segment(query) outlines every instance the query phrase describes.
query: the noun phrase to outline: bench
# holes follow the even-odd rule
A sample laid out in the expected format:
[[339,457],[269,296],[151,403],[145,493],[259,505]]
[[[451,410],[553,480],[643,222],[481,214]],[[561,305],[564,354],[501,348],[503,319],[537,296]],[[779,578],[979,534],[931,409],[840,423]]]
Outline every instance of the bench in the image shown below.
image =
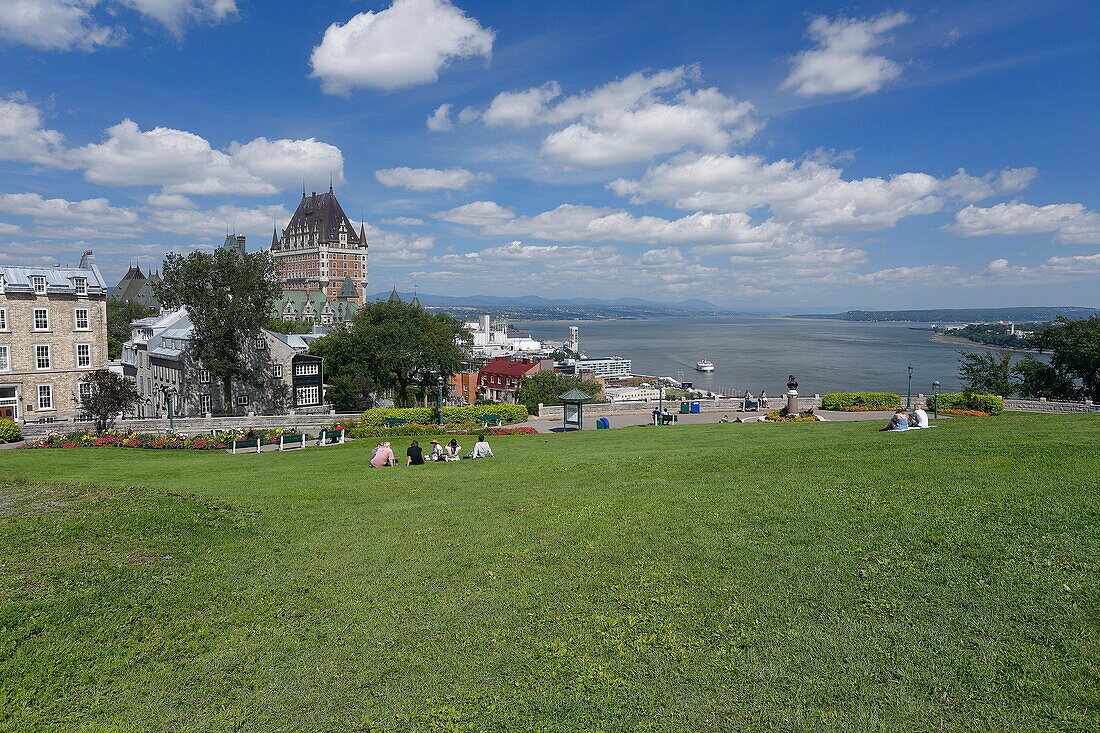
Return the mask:
[[396,418],[384,418],[385,427],[390,428],[397,427],[405,425],[408,421],[404,419]]
[[491,415],[485,415],[481,416],[478,420],[482,423],[485,428],[488,428],[490,422],[495,422],[496,426],[501,426],[503,421],[502,417],[498,415],[493,414]]
[[259,439],[250,439],[248,440],[231,440],[231,453],[236,454],[239,450],[243,452],[247,452],[254,448],[256,453],[260,453],[260,447],[263,441]]
[[744,400],[742,410],[744,411],[757,410],[759,407],[759,402],[757,401]]
[[279,450],[281,451],[299,448],[305,448],[306,444],[306,435],[304,434],[293,434],[280,436],[279,443]]
[[317,446],[323,446],[333,444],[343,444],[345,441],[345,429],[338,430],[321,430],[318,435]]

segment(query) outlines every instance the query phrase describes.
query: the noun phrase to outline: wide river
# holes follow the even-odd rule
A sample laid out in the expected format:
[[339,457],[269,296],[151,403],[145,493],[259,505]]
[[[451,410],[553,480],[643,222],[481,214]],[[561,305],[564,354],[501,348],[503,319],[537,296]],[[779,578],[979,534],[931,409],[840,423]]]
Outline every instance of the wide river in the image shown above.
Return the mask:
[[[942,391],[958,391],[956,346],[930,341],[931,332],[911,329],[922,324],[856,322],[768,317],[728,317],[580,322],[552,321],[513,323],[514,328],[529,330],[534,338],[563,342],[568,338],[568,325],[579,325],[581,350],[591,357],[618,355],[632,360],[635,373],[678,378],[678,371],[697,387],[729,394],[741,394],[747,388],[755,395],[764,389],[770,396],[785,393],[788,374],[795,374],[802,394],[821,394],[840,391],[883,391],[906,394],[908,365],[913,365],[913,394],[930,393],[932,380],[940,380]],[[695,372],[696,361],[704,358],[715,363],[714,373]]]

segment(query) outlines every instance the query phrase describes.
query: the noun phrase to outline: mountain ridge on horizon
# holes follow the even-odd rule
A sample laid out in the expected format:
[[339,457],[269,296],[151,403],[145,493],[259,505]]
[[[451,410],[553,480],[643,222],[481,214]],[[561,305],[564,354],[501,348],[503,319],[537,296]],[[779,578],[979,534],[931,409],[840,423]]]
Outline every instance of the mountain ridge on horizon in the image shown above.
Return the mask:
[[[733,313],[732,309],[722,307],[701,299],[687,299],[671,303],[652,301],[633,297],[603,299],[595,298],[567,298],[553,299],[540,296],[497,296],[483,295],[461,296],[448,296],[416,292],[416,296],[423,305],[441,307],[447,306],[538,307],[636,307],[674,309],[695,312],[710,312]],[[367,301],[386,300],[392,292],[379,292],[365,296]],[[399,296],[406,301],[410,300],[414,294],[398,292]]]

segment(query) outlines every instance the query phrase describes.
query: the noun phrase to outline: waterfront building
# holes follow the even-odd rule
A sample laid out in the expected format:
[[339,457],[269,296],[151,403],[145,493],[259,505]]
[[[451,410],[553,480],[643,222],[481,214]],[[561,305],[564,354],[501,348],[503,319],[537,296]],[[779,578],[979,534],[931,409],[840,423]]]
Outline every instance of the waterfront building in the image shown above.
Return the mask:
[[609,387],[604,389],[606,397],[609,402],[648,401],[655,401],[659,399],[661,395],[660,389],[649,387]]
[[515,354],[533,354],[542,352],[544,348],[543,343],[531,337],[531,333],[511,328],[506,316],[492,317],[488,315],[481,315],[478,320],[464,322],[464,328],[471,334],[471,352],[477,356],[493,358]]
[[131,265],[125,275],[111,291],[107,299],[110,302],[132,302],[145,308],[160,309],[160,304],[151,286],[160,281],[159,273],[153,273],[147,276],[142,272],[139,266]]
[[132,324],[132,338],[123,345],[121,362],[124,375],[135,379],[141,400],[134,412],[136,417],[163,417],[167,415],[166,389],[170,387],[175,393],[173,407],[175,416],[196,416],[230,414],[281,414],[290,409],[319,409],[323,404],[323,358],[307,354],[308,339],[304,336],[279,334],[266,330],[243,349],[240,357],[261,377],[256,385],[241,381],[233,384],[230,409],[226,409],[222,384],[197,360],[192,347],[193,328],[185,308],[164,315],[138,320]]
[[345,281],[349,279],[356,292],[355,302],[363,305],[368,281],[368,248],[364,225],[360,225],[358,232],[343,211],[330,185],[329,192],[319,195],[315,192],[307,197],[303,190],[303,197],[281,237],[274,230],[270,250],[275,261],[278,277],[284,291],[320,291],[328,300],[346,298]]
[[0,266],[0,419],[49,421],[76,417],[80,412],[80,396],[87,387],[84,381],[87,372],[107,367],[106,283],[91,252],[84,253],[78,266]]
[[503,357],[494,359],[483,367],[478,374],[478,398],[496,402],[515,403],[515,393],[523,377],[545,371],[554,371],[554,364],[552,359],[527,358],[513,359]]
[[632,372],[632,364],[631,360],[616,356],[614,357],[598,358],[566,359],[559,366],[559,370],[568,373],[578,373],[584,371],[589,371],[602,378],[620,376],[629,376]]

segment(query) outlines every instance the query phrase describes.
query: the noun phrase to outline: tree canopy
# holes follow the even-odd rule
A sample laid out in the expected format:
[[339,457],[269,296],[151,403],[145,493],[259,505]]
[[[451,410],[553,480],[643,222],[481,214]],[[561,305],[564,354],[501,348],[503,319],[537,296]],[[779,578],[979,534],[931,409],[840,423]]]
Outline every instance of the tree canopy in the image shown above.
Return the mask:
[[116,416],[129,410],[138,402],[140,398],[134,381],[104,369],[89,372],[82,381],[89,387],[79,398],[81,409],[94,420],[98,432],[105,431]]
[[268,321],[270,310],[282,291],[276,278],[274,261],[268,251],[260,251],[243,254],[235,250],[220,248],[210,252],[192,252],[186,256],[168,254],[163,265],[161,282],[152,284],[153,290],[166,308],[186,307],[193,327],[192,345],[198,362],[222,383],[226,413],[233,412],[232,387],[234,380],[254,384],[261,380],[248,360],[240,358],[244,348],[257,336]]
[[[410,303],[382,301],[368,304],[358,311],[351,322],[334,326],[329,334],[311,344],[310,353],[324,357],[329,381],[341,387],[335,396],[344,402],[343,408],[360,407],[369,400],[369,388],[389,391],[398,407],[412,406],[410,390],[415,387],[432,387],[440,375],[447,380],[461,368],[465,355],[461,345],[469,342],[469,336],[458,320],[444,313],[432,313]],[[358,405],[346,404],[358,400]]]
[[560,404],[559,396],[575,388],[594,397],[601,391],[601,384],[594,380],[584,380],[578,376],[552,371],[544,371],[523,377],[516,391],[516,401],[526,406],[530,414],[538,415],[538,405]]
[[1032,344],[1042,350],[1051,352],[1050,367],[1055,372],[1045,376],[1056,380],[1079,380],[1081,385],[1080,394],[1096,402],[1100,402],[1100,316],[1072,320],[1061,316],[1048,328],[1032,337]]
[[1002,352],[980,352],[958,351],[958,376],[966,391],[981,394],[989,394],[1003,396],[1010,395],[1015,391],[1011,379],[1011,354]]
[[154,308],[149,308],[130,301],[108,301],[106,305],[108,355],[110,359],[118,359],[121,355],[122,345],[131,338],[131,323],[135,320],[155,315],[159,312]]

